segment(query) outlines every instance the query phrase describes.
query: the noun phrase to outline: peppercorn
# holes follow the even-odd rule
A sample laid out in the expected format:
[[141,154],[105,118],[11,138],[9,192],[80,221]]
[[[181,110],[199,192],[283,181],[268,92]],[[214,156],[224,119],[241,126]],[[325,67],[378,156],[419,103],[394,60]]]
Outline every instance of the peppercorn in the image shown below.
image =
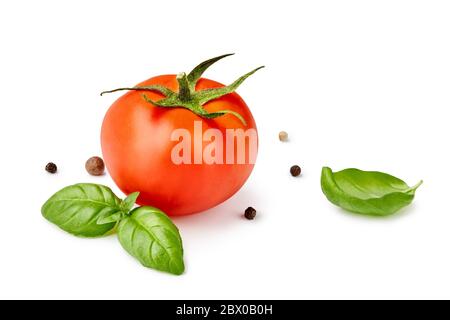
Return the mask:
[[297,165],[295,165],[291,167],[290,170],[291,175],[295,177],[299,176],[301,173],[301,168]]
[[85,167],[88,173],[95,176],[99,176],[103,174],[105,170],[105,168],[104,161],[99,157],[95,156],[90,158],[86,161]]
[[256,210],[252,207],[248,207],[245,211],[244,215],[246,219],[251,220],[253,220],[255,218],[256,214]]
[[57,168],[56,164],[55,164],[51,162],[50,162],[45,166],[45,170],[50,173],[53,174],[57,172]]
[[282,132],[279,132],[279,140],[283,142],[286,142],[288,139],[288,133],[284,131],[280,131]]

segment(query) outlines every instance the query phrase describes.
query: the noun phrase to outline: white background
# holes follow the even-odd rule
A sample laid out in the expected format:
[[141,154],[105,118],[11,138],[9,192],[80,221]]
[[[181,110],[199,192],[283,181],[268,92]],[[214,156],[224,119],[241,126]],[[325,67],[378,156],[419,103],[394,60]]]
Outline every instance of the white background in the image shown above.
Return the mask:
[[[17,1],[0,1],[0,137],[1,141],[0,298],[146,298],[150,299],[253,298],[450,298],[450,242],[448,121],[450,73],[450,5],[449,1],[149,1]],[[103,115],[118,95],[99,97],[100,90],[135,84],[154,75],[187,71],[204,59],[231,52],[237,52],[208,70],[205,76],[226,83],[262,64],[268,66],[247,80],[238,90],[252,110],[260,130],[260,153],[254,172],[241,191],[225,203],[202,214],[175,219],[184,239],[186,272],[178,277],[146,269],[126,254],[114,236],[100,239],[79,239],[59,230],[41,217],[40,208],[44,201],[61,187],[78,182],[98,182],[116,188],[109,176],[93,178],[84,171],[84,160],[100,153],[99,132]],[[414,204],[391,218],[375,219],[346,213],[327,202],[320,189],[320,171],[323,164],[338,170],[349,167],[390,172],[412,185],[422,178],[425,184],[418,190]],[[256,221],[242,219],[242,211],[251,204],[259,211]],[[59,164],[59,174],[49,175],[43,169],[48,160]],[[289,176],[290,165],[301,164],[304,173],[299,179]],[[290,132],[290,143],[279,143],[277,136],[281,129]]]

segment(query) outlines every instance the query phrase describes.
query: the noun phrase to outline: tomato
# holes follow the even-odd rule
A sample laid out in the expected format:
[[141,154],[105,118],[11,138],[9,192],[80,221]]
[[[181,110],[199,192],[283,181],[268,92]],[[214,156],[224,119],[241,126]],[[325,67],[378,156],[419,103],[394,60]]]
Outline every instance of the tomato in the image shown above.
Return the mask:
[[[173,158],[174,149],[185,139],[173,140],[173,133],[180,129],[195,138],[183,142],[191,148],[184,149],[179,155],[186,156],[185,152],[192,151],[193,155],[185,158],[195,159],[195,149],[202,154],[215,141],[197,137],[194,124],[201,125],[202,134],[212,128],[227,138],[227,129],[253,130],[257,134],[255,121],[247,105],[237,93],[232,92],[206,102],[202,106],[207,113],[203,116],[187,108],[173,106],[167,107],[158,106],[156,102],[163,101],[165,95],[160,92],[148,90],[133,90],[126,93],[113,103],[105,115],[101,131],[101,143],[104,160],[109,173],[117,185],[126,195],[136,191],[141,192],[136,203],[157,207],[173,216],[197,213],[213,207],[228,199],[240,189],[249,177],[254,167],[254,161],[250,161],[251,144],[247,139],[243,150],[237,150],[242,146],[235,142],[232,150],[224,151],[223,160],[226,152],[232,152],[236,155],[240,152],[245,151],[246,159],[244,163],[221,161],[210,163],[204,159],[199,163],[176,163]],[[131,89],[160,85],[175,92],[181,92],[180,79],[175,75],[162,75],[148,79]],[[199,76],[191,90],[193,94],[205,89],[218,88],[226,88],[223,84]],[[228,113],[209,119],[208,115],[222,110],[230,110],[233,114]],[[246,121],[242,121],[234,113],[239,115]],[[196,147],[196,141],[201,141]]]

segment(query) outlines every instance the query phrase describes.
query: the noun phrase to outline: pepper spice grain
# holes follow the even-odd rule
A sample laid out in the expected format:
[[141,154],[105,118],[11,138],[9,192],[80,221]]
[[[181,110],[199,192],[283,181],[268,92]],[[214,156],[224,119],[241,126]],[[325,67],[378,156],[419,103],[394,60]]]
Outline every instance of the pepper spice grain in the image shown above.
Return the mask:
[[105,170],[105,167],[103,159],[97,156],[96,156],[89,158],[86,162],[85,167],[88,173],[94,176],[99,176],[103,174]]
[[248,207],[245,211],[244,215],[246,219],[251,220],[253,220],[256,216],[256,210],[252,207]]
[[57,168],[56,164],[55,164],[51,162],[50,162],[45,166],[45,170],[50,173],[53,174],[57,172]]
[[295,177],[299,176],[301,174],[301,170],[300,166],[296,165],[295,165],[291,167],[290,170],[291,175]]

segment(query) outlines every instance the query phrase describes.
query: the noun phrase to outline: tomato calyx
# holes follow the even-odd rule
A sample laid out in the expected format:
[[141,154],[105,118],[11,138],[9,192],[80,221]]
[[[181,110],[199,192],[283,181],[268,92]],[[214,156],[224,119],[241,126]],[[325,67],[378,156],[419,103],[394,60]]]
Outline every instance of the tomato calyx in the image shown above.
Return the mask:
[[102,92],[101,95],[114,92],[126,90],[141,91],[152,91],[157,92],[165,96],[165,97],[157,101],[152,100],[145,94],[142,95],[146,102],[158,107],[171,108],[184,108],[188,109],[199,116],[208,119],[213,119],[228,114],[235,116],[246,126],[246,120],[238,113],[231,110],[222,110],[215,112],[209,112],[204,109],[203,105],[208,102],[234,92],[246,79],[264,66],[261,66],[240,77],[230,85],[218,88],[212,88],[196,91],[195,88],[198,81],[206,70],[214,63],[224,58],[234,54],[226,54],[205,61],[196,66],[189,74],[183,73],[178,74],[176,78],[179,86],[178,92],[175,92],[168,88],[160,85],[154,85],[148,86],[120,88]]

